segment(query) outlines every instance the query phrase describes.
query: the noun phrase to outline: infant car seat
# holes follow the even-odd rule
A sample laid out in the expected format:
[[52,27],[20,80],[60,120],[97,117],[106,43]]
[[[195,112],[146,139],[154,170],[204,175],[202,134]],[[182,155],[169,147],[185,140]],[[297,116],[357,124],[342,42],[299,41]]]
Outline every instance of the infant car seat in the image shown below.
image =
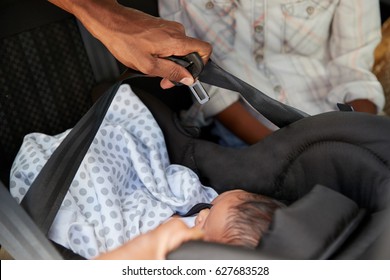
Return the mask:
[[[217,144],[192,137],[177,121],[174,113],[156,98],[142,90],[136,89],[136,93],[153,114],[164,134],[171,162],[187,166],[196,172],[204,184],[212,186],[219,192],[237,188],[274,197],[287,203],[289,207],[277,211],[270,229],[254,252],[232,246],[203,243],[194,245],[188,244],[171,255],[172,258],[187,259],[233,258],[282,259],[377,258],[372,249],[385,239],[389,229],[388,216],[389,196],[390,118],[354,112],[333,112],[310,117],[304,117],[281,129],[257,144],[239,150],[223,147]],[[42,194],[52,195],[47,186],[60,186],[63,181],[69,186],[80,162],[95,134],[102,118],[120,83],[118,83],[100,99],[76,126],[51,157],[37,178],[22,202],[35,221],[47,231],[57,211],[42,201]],[[53,192],[56,196],[54,200],[46,200],[50,204],[59,204],[63,198],[63,188]],[[204,73],[215,74],[210,68],[217,67],[210,61]],[[283,115],[276,111],[269,117],[282,121]],[[64,152],[72,154],[73,149],[78,149],[70,160],[64,160]],[[388,243],[380,244],[381,249],[387,247]],[[388,250],[386,254],[379,256],[388,258]],[[294,110],[292,116],[297,117]],[[291,122],[286,118],[285,123]],[[359,131],[370,132],[364,134]]]

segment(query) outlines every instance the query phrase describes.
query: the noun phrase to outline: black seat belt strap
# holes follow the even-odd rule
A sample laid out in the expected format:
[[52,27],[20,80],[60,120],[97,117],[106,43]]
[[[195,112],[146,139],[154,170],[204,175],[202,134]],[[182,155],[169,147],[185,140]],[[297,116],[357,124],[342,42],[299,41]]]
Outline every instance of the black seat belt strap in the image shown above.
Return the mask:
[[277,101],[271,98],[259,90],[250,85],[229,73],[221,68],[212,61],[209,61],[205,66],[199,77],[199,80],[208,84],[235,91],[240,93],[250,105],[274,124],[280,128],[290,124],[309,115],[297,109]]
[[120,84],[117,84],[110,89],[108,93],[101,97],[76,125],[51,156],[40,172],[23,199],[21,204],[46,235],[57,213],[57,212],[80,165],[103,120],[105,115]]

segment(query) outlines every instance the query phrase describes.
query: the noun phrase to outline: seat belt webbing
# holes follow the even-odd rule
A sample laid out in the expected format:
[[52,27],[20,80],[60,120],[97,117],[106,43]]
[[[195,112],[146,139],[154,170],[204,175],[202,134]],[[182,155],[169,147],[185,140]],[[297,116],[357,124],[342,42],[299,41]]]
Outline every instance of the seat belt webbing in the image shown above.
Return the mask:
[[116,92],[120,84],[117,84],[110,89],[108,93],[101,97],[82,118],[76,125],[53,153],[36,178],[23,199],[21,204],[46,235],[53,221],[77,170],[97,132]]
[[224,70],[210,60],[205,66],[199,77],[200,81],[216,86],[234,91],[239,92],[244,99],[256,110],[274,124],[280,128],[290,124],[309,115],[295,108],[282,103],[273,99],[257,89],[233,75]]

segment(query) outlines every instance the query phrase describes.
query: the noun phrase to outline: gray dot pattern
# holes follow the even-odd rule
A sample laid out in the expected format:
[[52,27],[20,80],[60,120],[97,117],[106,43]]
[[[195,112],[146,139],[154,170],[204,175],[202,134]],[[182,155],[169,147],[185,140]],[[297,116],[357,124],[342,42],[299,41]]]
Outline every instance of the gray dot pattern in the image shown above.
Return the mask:
[[[162,132],[148,109],[132,91],[129,85],[121,85],[92,144],[82,162],[49,232],[49,237],[60,244],[89,259],[95,257],[99,254],[118,247],[127,241],[158,226],[175,213],[185,213],[196,203],[212,201],[217,195],[215,191],[208,187],[202,186],[196,174],[191,170],[183,166],[170,164]],[[11,193],[19,203],[42,167],[70,130],[54,136],[35,133],[26,136],[12,167],[10,185]]]

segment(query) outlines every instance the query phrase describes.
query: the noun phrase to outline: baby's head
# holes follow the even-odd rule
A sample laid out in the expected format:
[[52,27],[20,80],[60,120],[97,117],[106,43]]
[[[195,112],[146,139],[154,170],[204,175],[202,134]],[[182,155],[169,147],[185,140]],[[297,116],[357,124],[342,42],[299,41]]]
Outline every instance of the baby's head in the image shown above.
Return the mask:
[[241,190],[233,190],[222,193],[211,202],[213,206],[209,209],[203,209],[198,215],[195,222],[195,226],[203,229],[204,233],[204,240],[208,241],[228,244],[239,245],[251,248],[255,248],[258,244],[264,232],[268,229],[275,210],[284,206],[283,204],[275,200],[265,196],[251,193]]

